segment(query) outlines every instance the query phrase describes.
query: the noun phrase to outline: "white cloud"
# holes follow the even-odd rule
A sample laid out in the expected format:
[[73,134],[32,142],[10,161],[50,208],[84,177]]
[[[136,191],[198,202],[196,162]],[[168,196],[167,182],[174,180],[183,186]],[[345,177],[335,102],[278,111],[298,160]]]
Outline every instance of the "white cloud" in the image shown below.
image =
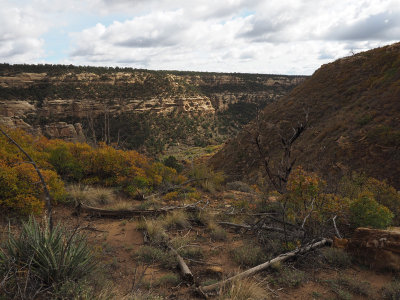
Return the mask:
[[63,58],[63,63],[131,66],[140,68],[240,72],[309,74],[322,64],[345,55],[393,42],[400,36],[400,0],[326,0],[322,1],[306,0],[226,0],[222,1],[200,0],[55,0],[20,0],[19,8],[8,1],[3,0],[7,9],[0,12],[0,56],[7,61],[23,61],[46,60],[43,52],[49,42],[42,34],[52,25],[67,31],[65,39],[69,41],[68,57]]
[[46,30],[46,28],[40,20],[37,20],[37,15],[34,10],[27,8],[10,7],[6,5],[3,5],[0,11],[0,60],[7,62],[13,62],[26,63],[33,62],[42,56],[44,42],[41,36]]

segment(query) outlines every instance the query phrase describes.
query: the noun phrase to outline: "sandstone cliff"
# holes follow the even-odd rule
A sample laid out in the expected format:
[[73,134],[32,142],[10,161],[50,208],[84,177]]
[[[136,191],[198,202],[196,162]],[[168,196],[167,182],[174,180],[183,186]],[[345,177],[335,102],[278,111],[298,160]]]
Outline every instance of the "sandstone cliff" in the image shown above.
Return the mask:
[[[221,136],[231,136],[248,120],[253,116],[247,112],[277,99],[305,80],[304,76],[265,75],[259,74],[224,74],[214,73],[151,71],[144,70],[42,65],[36,66],[2,64],[0,68],[0,117],[13,119],[15,126],[25,123],[25,127],[31,125],[33,130],[40,131],[50,137],[82,140],[84,133],[98,139],[120,140],[112,134],[122,134],[122,138],[129,139],[128,135],[134,134],[139,131],[145,132],[146,136],[145,140],[152,136],[157,139],[164,132],[158,127],[167,125],[155,124],[161,119],[174,124],[180,124],[177,129],[185,132],[177,139],[182,142],[194,143],[195,138],[200,145]],[[123,128],[134,119],[136,130],[129,133]],[[149,123],[144,127],[135,123],[141,122],[139,117],[149,119],[159,119]],[[235,109],[236,104],[249,105],[247,110]],[[244,114],[245,118],[238,118],[231,113],[232,107],[234,113]],[[118,121],[127,117],[131,118],[124,125]],[[82,131],[76,129],[77,122],[83,125]],[[135,147],[140,146],[139,142],[135,143]]]

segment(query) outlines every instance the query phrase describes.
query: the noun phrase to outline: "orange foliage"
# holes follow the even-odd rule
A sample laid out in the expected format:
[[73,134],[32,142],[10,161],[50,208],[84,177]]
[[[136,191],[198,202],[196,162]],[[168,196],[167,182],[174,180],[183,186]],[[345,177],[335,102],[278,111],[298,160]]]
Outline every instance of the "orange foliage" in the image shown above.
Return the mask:
[[[143,192],[148,192],[163,184],[180,184],[188,180],[185,176],[177,174],[175,169],[167,167],[161,163],[152,161],[135,151],[125,151],[116,149],[103,143],[96,148],[90,146],[84,143],[75,143],[58,140],[49,140],[44,137],[34,137],[21,130],[7,130],[17,142],[35,161],[39,167],[49,187],[50,192],[56,201],[62,200],[65,194],[63,183],[60,178],[70,181],[79,181],[86,184],[99,184],[112,187],[118,187],[130,195],[135,195],[139,189]],[[25,163],[26,159],[15,146],[8,142],[5,137],[0,137],[0,206],[16,211],[21,214],[38,213],[43,205],[40,198],[42,192],[38,176],[32,165]]]

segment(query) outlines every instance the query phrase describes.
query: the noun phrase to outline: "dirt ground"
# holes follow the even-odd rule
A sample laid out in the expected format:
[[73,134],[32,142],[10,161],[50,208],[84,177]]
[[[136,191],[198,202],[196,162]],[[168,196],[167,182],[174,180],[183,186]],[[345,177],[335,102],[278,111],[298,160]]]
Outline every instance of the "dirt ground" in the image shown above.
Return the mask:
[[[57,207],[54,215],[56,220],[71,227],[80,226],[93,247],[97,257],[101,262],[101,267],[105,274],[107,279],[113,283],[113,288],[117,298],[127,295],[131,292],[133,287],[139,280],[146,283],[147,289],[151,289],[158,294],[170,299],[200,299],[201,297],[193,293],[193,289],[181,282],[177,285],[152,287],[152,283],[162,276],[171,272],[179,274],[178,270],[167,270],[156,264],[145,266],[138,263],[135,258],[135,253],[141,246],[145,245],[142,232],[137,230],[138,218],[124,219],[107,219],[85,216],[74,216],[72,208],[64,207]],[[380,299],[382,287],[387,286],[392,280],[394,274],[375,271],[359,266],[353,265],[349,268],[339,270],[332,268],[311,267],[301,268],[306,274],[306,278],[299,287],[294,288],[267,283],[270,298],[283,299],[348,299],[335,293],[329,283],[333,279],[343,277],[350,278],[356,281],[367,282],[370,288],[368,296],[349,293],[352,299]],[[197,284],[203,284],[210,281],[215,282],[233,275],[242,269],[230,257],[230,250],[247,242],[251,236],[243,236],[243,234],[233,230],[228,230],[228,237],[226,241],[216,242],[209,237],[204,227],[200,226],[192,226],[187,229],[171,231],[167,234],[172,238],[178,236],[190,236],[195,241],[194,245],[200,247],[205,256],[200,260],[187,261]],[[264,272],[254,278],[260,282],[268,280],[270,273]],[[230,204],[221,204],[220,199],[209,205],[215,209],[222,208]]]

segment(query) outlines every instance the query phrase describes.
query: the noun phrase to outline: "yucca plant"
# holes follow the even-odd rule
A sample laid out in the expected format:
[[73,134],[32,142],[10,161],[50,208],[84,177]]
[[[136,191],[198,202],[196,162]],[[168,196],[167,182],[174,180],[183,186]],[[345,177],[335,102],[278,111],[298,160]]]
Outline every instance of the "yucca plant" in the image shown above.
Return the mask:
[[32,216],[27,223],[23,223],[21,232],[17,237],[10,233],[9,237],[4,246],[4,250],[0,248],[0,273],[7,272],[7,268],[11,265],[17,266],[29,273],[38,281],[45,285],[49,286],[67,280],[72,280],[79,279],[90,273],[94,268],[93,256],[85,238],[76,231],[70,233],[60,225],[56,225],[51,232],[48,228],[42,228]]

